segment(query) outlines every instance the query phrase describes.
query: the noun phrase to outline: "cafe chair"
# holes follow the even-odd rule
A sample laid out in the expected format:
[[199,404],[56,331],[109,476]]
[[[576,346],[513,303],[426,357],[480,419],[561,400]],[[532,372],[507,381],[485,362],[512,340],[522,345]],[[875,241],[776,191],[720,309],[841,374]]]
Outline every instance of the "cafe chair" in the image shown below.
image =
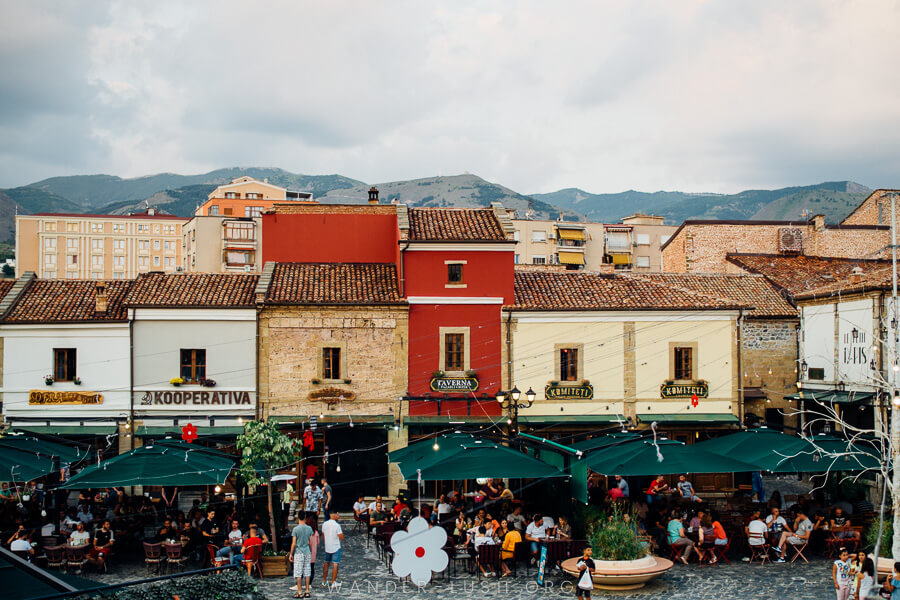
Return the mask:
[[79,573],[87,562],[87,546],[74,546],[66,545],[66,552],[67,572],[74,567]]
[[[478,548],[477,555],[477,565],[485,569],[490,568],[498,578],[501,571],[500,562],[500,554],[501,546],[496,544],[483,544]],[[479,577],[483,575],[481,568],[477,568],[477,573]]]
[[166,557],[166,563],[167,567],[172,566],[176,567],[183,571],[184,569],[184,564],[188,561],[188,557],[183,552],[183,546],[179,543],[173,544],[165,543]]
[[213,544],[207,544],[207,550],[209,555],[210,561],[210,567],[215,568],[219,568],[230,563],[229,559],[222,557],[217,556],[217,552],[219,548]]
[[166,559],[162,555],[162,543],[150,544],[152,543],[143,542],[143,546],[145,558],[144,561],[148,570],[152,570],[157,574],[159,574],[161,565],[163,565]]
[[66,569],[66,557],[65,546],[46,546],[44,550],[47,561],[47,567],[64,570]]
[[791,563],[795,562],[798,557],[803,559],[807,564],[808,562],[807,558],[803,555],[803,551],[805,550],[809,542],[808,538],[802,541],[798,544],[793,544],[788,539],[787,544],[793,551],[793,555],[791,559]]
[[514,557],[513,564],[514,576],[518,576],[518,565],[524,561],[526,577],[529,573],[532,556],[531,552],[530,541],[522,541],[516,543],[514,547]]
[[246,566],[248,575],[252,576],[254,569],[258,576],[262,577],[259,564],[260,554],[261,556],[262,547],[258,545],[247,547],[243,555],[241,562],[242,566]]
[[[761,564],[765,564],[765,562],[770,560],[769,553],[770,546],[764,535],[751,533],[748,537],[748,544],[751,554],[749,563],[752,563],[755,559],[759,559]],[[762,542],[761,544],[753,545],[753,541]]]
[[725,545],[714,545],[712,550],[717,559],[717,564],[724,561],[726,564],[731,565],[730,561],[727,557],[727,553],[730,548],[732,539],[733,538],[729,537]]

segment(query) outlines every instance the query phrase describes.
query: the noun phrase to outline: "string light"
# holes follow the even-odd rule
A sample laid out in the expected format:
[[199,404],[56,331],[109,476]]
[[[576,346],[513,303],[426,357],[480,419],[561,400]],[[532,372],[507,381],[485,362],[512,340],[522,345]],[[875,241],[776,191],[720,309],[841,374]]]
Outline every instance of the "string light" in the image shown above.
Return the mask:
[[437,451],[441,448],[436,440],[433,445],[433,450],[435,451]]

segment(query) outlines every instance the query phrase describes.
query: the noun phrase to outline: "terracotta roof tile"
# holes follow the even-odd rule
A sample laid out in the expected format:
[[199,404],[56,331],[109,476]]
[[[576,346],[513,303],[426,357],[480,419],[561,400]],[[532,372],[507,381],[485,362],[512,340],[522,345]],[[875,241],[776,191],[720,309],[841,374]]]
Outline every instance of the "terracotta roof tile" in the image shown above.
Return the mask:
[[275,267],[265,302],[275,304],[343,304],[362,305],[385,304],[405,304],[399,293],[396,268],[394,264],[328,263],[277,263]]
[[492,208],[481,209],[463,208],[408,208],[409,228],[409,239],[413,241],[508,241],[505,232]]
[[[758,254],[727,254],[727,260],[749,272],[763,275],[778,287],[784,290],[792,297],[816,290],[836,290],[859,283],[862,278],[870,282],[876,281],[886,273],[889,281],[891,265],[890,261],[863,259],[831,258],[800,255],[793,256]],[[858,269],[859,276],[854,276],[854,269]]]
[[232,308],[251,307],[255,306],[255,287],[259,276],[252,274],[213,274],[197,273],[167,274],[154,272],[142,274],[135,279],[131,290],[126,299],[126,304],[131,307],[173,307],[196,308],[203,307]]
[[752,317],[768,317],[797,318],[798,312],[788,301],[781,292],[764,277],[759,275],[721,274],[710,274],[656,273],[654,274],[630,274],[625,276],[648,279],[674,287],[732,300],[737,303],[753,307],[746,315]]
[[2,300],[12,287],[16,280],[14,279],[0,279],[0,300]]
[[3,321],[7,323],[36,323],[127,321],[127,312],[124,306],[124,298],[133,283],[129,280],[109,280],[105,282],[107,293],[107,311],[103,313],[96,313],[96,287],[98,282],[93,280],[37,280],[33,281],[22,293]]
[[528,272],[516,271],[515,276],[515,303],[512,308],[520,310],[698,310],[743,308],[748,305],[730,299],[718,297],[693,291],[644,278],[619,275],[578,272]]

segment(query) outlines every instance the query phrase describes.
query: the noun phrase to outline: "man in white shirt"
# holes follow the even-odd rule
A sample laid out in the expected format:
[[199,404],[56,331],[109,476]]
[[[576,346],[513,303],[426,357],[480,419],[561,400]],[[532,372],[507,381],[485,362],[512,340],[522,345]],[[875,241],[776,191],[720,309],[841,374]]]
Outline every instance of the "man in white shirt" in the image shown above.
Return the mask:
[[93,519],[93,515],[90,511],[86,506],[81,506],[77,515],[77,519],[83,523],[87,525],[91,523]]
[[[768,528],[764,522],[760,518],[760,511],[757,510],[752,513],[750,522],[745,529],[747,536],[749,546],[763,546],[766,542],[766,535]],[[743,561],[749,561],[750,557],[745,557]]]
[[227,543],[217,551],[216,556],[222,558],[229,558],[234,550],[242,548],[243,540],[243,536],[242,532],[239,528],[239,524],[236,519],[231,521],[231,529],[227,535]]
[[765,522],[769,531],[780,534],[782,531],[786,531],[790,532],[790,529],[784,517],[780,515],[780,509],[776,508],[772,508],[771,514],[766,517]]
[[371,513],[375,512],[376,506],[378,504],[383,504],[382,496],[378,495],[373,502],[370,503],[368,507],[369,512]]
[[29,535],[26,531],[20,531],[15,539],[10,545],[10,550],[14,551],[27,552],[30,556],[34,556],[34,549],[30,542]]
[[546,526],[541,514],[535,514],[533,518],[533,522],[528,525],[525,534],[525,539],[530,542],[531,550],[533,556],[532,563],[536,563],[541,541],[547,538]]
[[331,513],[331,518],[324,523],[322,527],[322,531],[324,542],[324,553],[323,585],[327,585],[329,570],[333,564],[333,572],[330,585],[334,588],[341,559],[341,543],[343,539],[343,534],[342,529],[338,521],[339,513],[335,511]]
[[90,534],[85,529],[85,524],[79,521],[76,526],[76,530],[71,533],[69,540],[70,545],[77,546],[86,545],[90,543]]
[[810,535],[814,528],[813,524],[802,511],[798,511],[797,518],[795,522],[796,532],[792,534],[788,531],[783,532],[775,549],[779,556],[776,562],[785,562],[784,555],[784,546],[786,542],[794,546],[803,546],[808,542]]

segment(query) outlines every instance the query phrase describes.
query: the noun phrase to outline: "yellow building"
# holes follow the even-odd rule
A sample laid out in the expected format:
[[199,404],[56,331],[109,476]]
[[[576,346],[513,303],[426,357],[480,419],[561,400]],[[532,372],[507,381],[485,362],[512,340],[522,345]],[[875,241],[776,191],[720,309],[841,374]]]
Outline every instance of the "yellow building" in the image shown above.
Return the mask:
[[261,216],[262,212],[272,207],[275,202],[296,201],[312,201],[312,193],[294,191],[268,183],[268,180],[260,181],[248,176],[242,176],[216,188],[208,196],[208,200],[195,210],[195,216],[212,216],[257,218]]
[[693,440],[710,428],[732,427],[740,423],[739,364],[737,325],[745,305],[719,295],[707,294],[643,277],[572,272],[528,271],[516,272],[516,304],[504,310],[510,348],[504,387],[536,391],[535,405],[520,412],[519,421],[524,430],[551,430],[565,434],[621,427],[647,428],[654,422],[673,439]]
[[170,215],[157,214],[152,208],[145,213],[126,215],[53,214],[16,215],[16,276],[31,270],[42,279],[131,279],[142,273],[152,271],[175,272],[182,264],[182,227],[189,219]]

